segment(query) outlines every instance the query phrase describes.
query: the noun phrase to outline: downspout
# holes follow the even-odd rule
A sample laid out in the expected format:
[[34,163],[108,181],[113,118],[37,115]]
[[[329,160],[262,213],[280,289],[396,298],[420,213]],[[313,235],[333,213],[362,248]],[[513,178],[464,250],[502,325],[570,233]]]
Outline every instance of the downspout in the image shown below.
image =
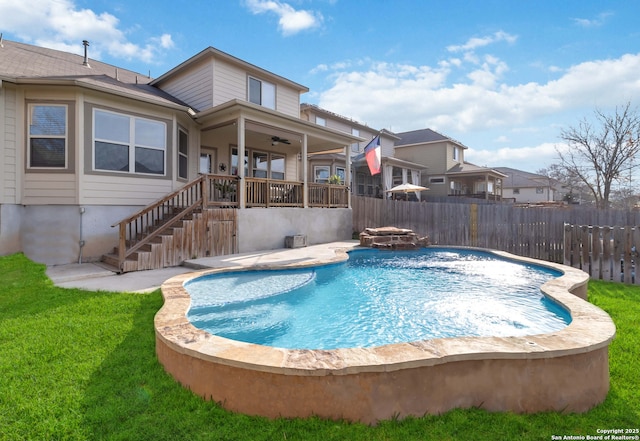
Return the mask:
[[82,265],[83,249],[85,242],[83,238],[83,215],[85,212],[85,207],[80,206],[79,211],[80,215],[79,230],[79,252],[78,263]]

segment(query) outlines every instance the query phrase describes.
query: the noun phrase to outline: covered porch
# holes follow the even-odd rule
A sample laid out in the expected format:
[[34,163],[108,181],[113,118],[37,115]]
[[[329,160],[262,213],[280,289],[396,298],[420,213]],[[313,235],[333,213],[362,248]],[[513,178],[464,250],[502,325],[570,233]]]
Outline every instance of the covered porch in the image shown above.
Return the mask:
[[[393,194],[389,193],[390,189],[398,185],[406,183],[418,185],[422,185],[423,172],[427,170],[424,165],[411,162],[391,157],[383,157],[381,161],[381,174],[371,175],[366,160],[363,158],[354,159],[352,163],[353,173],[355,175],[354,188],[354,195],[379,198],[394,198]],[[420,195],[419,193],[414,195],[416,200],[420,200]]]
[[503,200],[503,189],[502,182],[507,176],[495,170],[477,166],[467,163],[457,165],[445,174],[449,185],[449,196],[457,196],[497,201]]
[[[198,114],[194,117],[201,126],[198,174],[210,176],[211,183],[209,196],[212,203],[241,209],[255,207],[305,207],[346,208],[350,207],[348,187],[344,185],[336,185],[315,182],[309,178],[308,157],[312,154],[338,152],[350,155],[350,145],[363,139],[344,132],[331,129],[277,112],[245,101],[234,100]],[[350,170],[346,169],[345,182],[350,182]]]

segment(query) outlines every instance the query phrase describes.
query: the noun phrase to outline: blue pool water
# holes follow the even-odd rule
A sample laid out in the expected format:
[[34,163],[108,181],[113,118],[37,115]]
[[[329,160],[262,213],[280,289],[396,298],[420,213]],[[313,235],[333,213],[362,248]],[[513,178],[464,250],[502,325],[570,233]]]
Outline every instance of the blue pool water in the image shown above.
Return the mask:
[[370,347],[435,338],[471,336],[525,336],[556,331],[565,327],[571,320],[567,311],[541,293],[540,287],[545,281],[561,276],[560,272],[539,266],[524,264],[501,258],[486,252],[455,249],[426,248],[419,251],[394,251],[360,250],[349,253],[349,260],[343,263],[296,270],[266,270],[225,273],[200,277],[184,284],[192,299],[188,318],[193,325],[212,334],[240,341],[291,349],[331,349],[351,347]]

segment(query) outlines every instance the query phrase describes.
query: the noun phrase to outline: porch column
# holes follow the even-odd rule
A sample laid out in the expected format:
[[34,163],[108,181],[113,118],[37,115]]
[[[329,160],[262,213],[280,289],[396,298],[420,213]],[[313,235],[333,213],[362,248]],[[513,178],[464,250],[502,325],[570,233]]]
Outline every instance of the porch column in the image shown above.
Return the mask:
[[302,163],[303,187],[303,207],[308,209],[308,193],[309,189],[308,184],[308,168],[307,145],[307,135],[308,134],[304,133],[302,139],[301,153]]
[[241,115],[238,119],[237,129],[238,151],[238,175],[239,179],[238,186],[238,198],[239,208],[242,209],[246,208],[246,183],[244,174],[245,172],[244,162],[245,158],[245,118]]
[[347,207],[351,209],[351,192],[352,194],[351,171],[352,162],[351,153],[351,144],[347,144],[345,151],[346,153],[345,176],[345,180],[344,185],[348,188],[347,193]]
[[489,173],[485,174],[485,200],[489,200],[489,193],[488,189],[489,177]]

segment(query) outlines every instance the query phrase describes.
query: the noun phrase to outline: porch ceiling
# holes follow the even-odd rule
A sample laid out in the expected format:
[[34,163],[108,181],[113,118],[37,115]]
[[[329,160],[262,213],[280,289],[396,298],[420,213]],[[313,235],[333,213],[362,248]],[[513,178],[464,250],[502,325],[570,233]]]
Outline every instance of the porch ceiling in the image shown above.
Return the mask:
[[317,153],[341,150],[346,146],[356,142],[364,141],[364,139],[338,130],[331,129],[250,103],[238,100],[234,100],[196,115],[195,119],[202,124],[202,132],[213,130],[232,139],[237,139],[237,122],[242,116],[245,120],[245,145],[257,148],[263,148],[272,147],[272,136],[288,140],[292,147],[302,148],[302,141],[306,133],[307,137],[307,153]]

